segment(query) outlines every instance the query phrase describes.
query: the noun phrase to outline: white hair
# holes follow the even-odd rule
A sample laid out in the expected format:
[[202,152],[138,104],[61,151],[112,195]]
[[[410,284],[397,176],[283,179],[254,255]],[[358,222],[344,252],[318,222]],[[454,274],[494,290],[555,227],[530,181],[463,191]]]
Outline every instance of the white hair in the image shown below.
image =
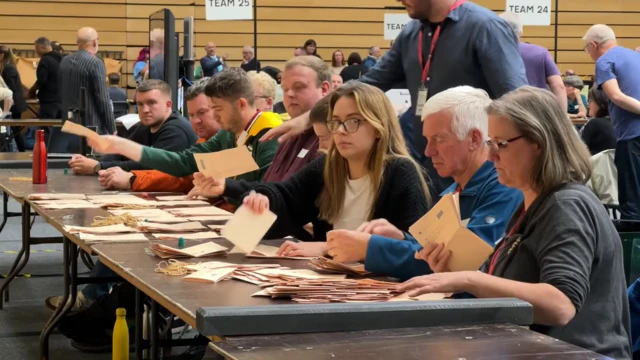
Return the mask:
[[452,115],[451,126],[452,131],[462,140],[467,136],[471,130],[476,129],[480,130],[484,138],[487,134],[488,130],[488,116],[485,109],[493,102],[484,90],[478,89],[468,86],[458,86],[444,91],[435,95],[428,100],[424,106],[421,117],[423,121],[430,115],[443,111],[447,111]]
[[519,15],[511,12],[505,12],[499,15],[499,17],[503,19],[509,26],[514,32],[519,39],[522,36],[523,32],[523,25],[521,20],[520,19]]
[[254,54],[254,50],[253,47],[249,46],[244,46],[243,49],[243,51],[248,51],[252,54]]
[[588,42],[593,41],[598,44],[602,44],[608,41],[615,41],[616,37],[614,32],[609,26],[602,24],[596,24],[591,27],[586,33],[582,39]]

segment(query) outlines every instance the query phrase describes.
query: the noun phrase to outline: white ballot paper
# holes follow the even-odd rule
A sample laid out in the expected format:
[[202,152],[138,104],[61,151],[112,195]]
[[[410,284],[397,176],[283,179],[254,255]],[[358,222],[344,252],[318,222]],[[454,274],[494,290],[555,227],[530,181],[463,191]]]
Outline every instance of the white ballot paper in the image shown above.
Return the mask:
[[86,194],[80,194],[58,193],[35,193],[28,196],[29,200],[75,200],[86,199]]
[[233,252],[238,252],[246,254],[253,251],[276,220],[277,216],[272,212],[267,210],[262,214],[258,215],[241,205],[236,211],[233,217],[225,225],[222,230],[222,235],[235,245]]
[[424,248],[430,243],[445,244],[445,250],[451,250],[451,256],[448,263],[448,268],[452,271],[477,270],[493,251],[493,247],[487,243],[467,228],[461,221],[457,198],[457,194],[447,194],[425,215],[410,227],[409,231]]

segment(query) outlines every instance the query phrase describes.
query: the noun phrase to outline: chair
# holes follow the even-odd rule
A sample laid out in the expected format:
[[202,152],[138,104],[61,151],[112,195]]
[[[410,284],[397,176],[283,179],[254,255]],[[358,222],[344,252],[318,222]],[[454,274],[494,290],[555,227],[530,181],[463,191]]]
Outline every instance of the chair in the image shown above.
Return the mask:
[[130,110],[130,104],[126,101],[112,101],[113,105],[113,109],[114,117],[115,118],[129,114]]

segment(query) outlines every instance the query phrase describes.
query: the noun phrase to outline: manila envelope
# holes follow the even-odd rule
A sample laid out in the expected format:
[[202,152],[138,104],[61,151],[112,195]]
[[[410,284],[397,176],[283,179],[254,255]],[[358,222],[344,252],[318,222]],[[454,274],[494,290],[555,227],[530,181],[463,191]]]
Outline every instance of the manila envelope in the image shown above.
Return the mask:
[[67,119],[61,129],[62,132],[68,133],[84,137],[100,142],[101,140],[100,135],[94,131],[83,126],[75,123]]
[[264,236],[277,219],[277,215],[267,209],[263,214],[258,215],[241,205],[236,211],[234,215],[226,224],[222,230],[222,235],[236,246],[230,253],[251,253],[258,245]]
[[460,218],[457,197],[452,194],[447,194],[425,215],[410,227],[409,231],[424,248],[430,243],[445,244],[445,250],[451,250],[451,255],[448,266],[451,271],[478,270],[493,251],[493,247],[465,227]]
[[254,171],[259,169],[259,167],[253,158],[246,146],[238,147],[211,153],[199,153],[193,154],[199,171],[206,176],[210,176],[217,180],[220,180]]

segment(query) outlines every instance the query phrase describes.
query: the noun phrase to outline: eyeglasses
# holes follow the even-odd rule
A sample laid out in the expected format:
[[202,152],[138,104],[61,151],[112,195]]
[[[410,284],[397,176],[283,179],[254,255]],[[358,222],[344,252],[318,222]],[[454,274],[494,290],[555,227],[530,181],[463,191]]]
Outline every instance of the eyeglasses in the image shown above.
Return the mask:
[[271,97],[263,95],[259,95],[255,94],[254,97],[257,98],[268,99]]
[[501,141],[497,141],[487,140],[485,142],[488,147],[496,151],[503,149],[507,147],[507,145],[524,137],[524,135],[521,135],[516,137],[509,139]]
[[358,131],[359,125],[361,121],[360,119],[349,119],[343,122],[335,120],[328,121],[326,125],[329,131],[333,134],[337,133],[341,125],[347,133],[354,133]]

